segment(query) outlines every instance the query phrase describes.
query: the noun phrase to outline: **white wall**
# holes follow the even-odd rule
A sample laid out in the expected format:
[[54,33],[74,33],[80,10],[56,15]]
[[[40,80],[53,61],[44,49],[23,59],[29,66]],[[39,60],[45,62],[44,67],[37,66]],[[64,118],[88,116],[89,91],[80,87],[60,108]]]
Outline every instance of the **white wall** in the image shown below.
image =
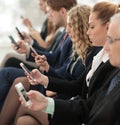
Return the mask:
[[9,52],[13,52],[10,41],[8,37],[10,34],[14,36],[16,40],[17,38],[18,40],[17,34],[15,29],[16,25],[21,31],[28,30],[23,25],[21,20],[20,17],[21,15],[25,17],[28,17],[32,22],[32,23],[37,30],[37,27],[40,31],[40,27],[44,20],[45,16],[40,10],[37,2],[39,1],[37,0],[0,0],[0,62],[1,62],[5,55]]
[[35,28],[40,28],[41,24],[42,24],[45,17],[43,13],[39,10],[39,7],[37,2],[39,1],[36,0],[0,0],[0,47],[7,46],[11,43],[10,42],[8,38],[8,35],[11,34],[16,37],[17,37],[16,30],[15,32],[15,27],[18,26],[22,31],[27,30],[23,24],[22,25],[22,21],[20,17],[21,15],[25,17],[27,17],[31,20],[33,25],[34,25]]
[[[26,30],[26,29],[22,24],[22,22],[20,18],[21,15],[25,17],[28,17],[32,22],[35,28],[39,30],[40,27],[43,22],[43,21],[45,17],[43,13],[39,10],[38,4],[38,0],[0,0],[0,63],[5,54],[11,51],[14,51],[11,48],[10,40],[8,39],[8,35],[12,34],[17,40],[17,35],[15,29],[16,26],[18,26],[20,30]],[[92,5],[98,1],[105,1],[103,0],[78,0],[78,3],[84,4],[88,4]],[[120,0],[108,0],[106,1],[110,1],[114,2],[119,3]]]

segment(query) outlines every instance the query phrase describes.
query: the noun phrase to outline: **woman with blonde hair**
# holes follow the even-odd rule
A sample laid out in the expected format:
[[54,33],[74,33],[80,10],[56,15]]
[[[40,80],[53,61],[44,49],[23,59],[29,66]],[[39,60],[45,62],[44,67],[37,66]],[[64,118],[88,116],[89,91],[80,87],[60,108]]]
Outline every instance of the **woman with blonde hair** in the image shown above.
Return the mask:
[[[66,31],[70,37],[72,41],[72,52],[71,56],[69,60],[70,60],[69,66],[66,68],[69,69],[69,67],[71,71],[68,71],[64,73],[64,78],[70,80],[78,78],[83,70],[82,70],[80,62],[86,67],[87,66],[91,63],[92,59],[92,57],[101,49],[96,47],[93,47],[92,45],[89,39],[89,38],[86,33],[88,29],[88,20],[91,8],[89,6],[85,5],[81,6],[78,6],[74,7],[68,12],[67,17],[67,24]],[[39,63],[39,60],[36,59],[40,57],[38,56],[36,56],[35,60],[38,65],[40,65],[41,69],[48,73],[47,75],[49,75],[50,71],[50,67],[46,60],[46,62]],[[70,76],[71,73],[71,77],[67,77],[66,78],[67,74]],[[52,76],[56,76],[55,74],[53,75],[52,73]],[[77,65],[77,70],[76,68]],[[73,73],[73,77],[72,75]],[[84,12],[86,13],[83,13]],[[71,67],[73,68],[70,68]]]

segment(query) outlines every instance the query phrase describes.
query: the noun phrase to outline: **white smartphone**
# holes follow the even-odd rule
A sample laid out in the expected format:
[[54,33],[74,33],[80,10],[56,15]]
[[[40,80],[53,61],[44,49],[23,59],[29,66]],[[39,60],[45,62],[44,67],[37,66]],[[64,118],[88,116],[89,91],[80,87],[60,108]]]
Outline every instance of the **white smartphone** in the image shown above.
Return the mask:
[[15,87],[19,95],[23,100],[26,106],[29,106],[31,102],[28,97],[26,93],[26,91],[22,83],[20,82],[16,84]]

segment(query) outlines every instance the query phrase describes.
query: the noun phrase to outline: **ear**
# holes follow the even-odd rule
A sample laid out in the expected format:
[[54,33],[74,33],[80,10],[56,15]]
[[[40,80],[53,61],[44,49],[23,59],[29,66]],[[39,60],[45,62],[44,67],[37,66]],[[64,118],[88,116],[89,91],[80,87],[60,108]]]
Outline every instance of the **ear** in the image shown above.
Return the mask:
[[62,7],[60,10],[61,14],[65,16],[67,15],[67,10],[66,9]]

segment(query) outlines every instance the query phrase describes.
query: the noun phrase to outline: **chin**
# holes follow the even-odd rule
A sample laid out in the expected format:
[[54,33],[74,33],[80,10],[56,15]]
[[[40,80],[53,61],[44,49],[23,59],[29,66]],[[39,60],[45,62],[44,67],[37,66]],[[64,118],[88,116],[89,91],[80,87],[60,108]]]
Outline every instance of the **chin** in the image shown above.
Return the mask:
[[119,64],[116,62],[110,59],[110,61],[111,65],[116,67],[120,67],[120,64]]

